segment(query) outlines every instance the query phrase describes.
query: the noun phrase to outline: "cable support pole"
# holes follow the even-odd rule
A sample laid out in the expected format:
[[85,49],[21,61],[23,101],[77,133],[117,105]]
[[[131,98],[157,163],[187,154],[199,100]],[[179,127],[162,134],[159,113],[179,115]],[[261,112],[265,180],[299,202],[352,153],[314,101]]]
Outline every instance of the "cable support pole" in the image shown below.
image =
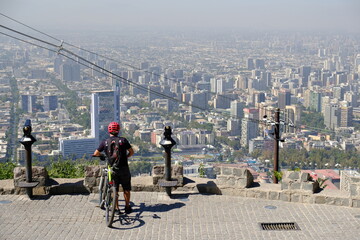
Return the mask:
[[273,177],[273,181],[276,185],[278,183],[277,174],[275,174],[279,172],[279,150],[280,132],[280,110],[278,107],[275,111],[275,115],[274,138],[275,136],[274,141],[274,167],[273,171],[274,171]]

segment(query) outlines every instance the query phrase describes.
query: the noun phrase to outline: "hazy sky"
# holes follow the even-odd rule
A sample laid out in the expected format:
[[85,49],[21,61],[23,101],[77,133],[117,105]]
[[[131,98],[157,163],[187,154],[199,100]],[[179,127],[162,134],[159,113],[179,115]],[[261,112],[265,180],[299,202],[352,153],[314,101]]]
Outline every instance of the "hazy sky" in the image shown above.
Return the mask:
[[[65,29],[74,30],[83,28],[96,30],[103,29],[109,30],[128,27],[154,29],[165,28],[177,29],[198,28],[211,28],[240,30],[244,29],[265,30],[339,30],[360,32],[360,0],[224,0],[90,0],[0,0],[0,12],[34,27],[45,29]],[[0,16],[0,23],[6,24],[7,20]]]

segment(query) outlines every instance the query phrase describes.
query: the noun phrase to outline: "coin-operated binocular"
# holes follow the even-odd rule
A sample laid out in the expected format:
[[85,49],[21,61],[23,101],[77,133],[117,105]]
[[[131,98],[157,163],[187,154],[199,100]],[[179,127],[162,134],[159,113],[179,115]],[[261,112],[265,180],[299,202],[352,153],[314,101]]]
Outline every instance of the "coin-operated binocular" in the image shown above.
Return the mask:
[[19,182],[19,187],[26,188],[27,196],[31,199],[33,195],[32,188],[36,187],[39,183],[40,182],[33,182],[32,179],[32,152],[31,148],[32,144],[37,140],[31,135],[32,129],[31,124],[31,120],[27,119],[25,122],[23,129],[24,134],[20,141],[19,142],[25,147],[26,157],[26,182]]
[[160,145],[164,148],[165,152],[165,180],[160,182],[159,184],[161,187],[165,187],[166,192],[170,197],[171,195],[171,188],[177,185],[177,181],[172,181],[171,176],[171,149],[175,144],[176,146],[176,141],[171,137],[172,133],[171,127],[170,126],[166,126],[164,130],[164,138],[160,141]]

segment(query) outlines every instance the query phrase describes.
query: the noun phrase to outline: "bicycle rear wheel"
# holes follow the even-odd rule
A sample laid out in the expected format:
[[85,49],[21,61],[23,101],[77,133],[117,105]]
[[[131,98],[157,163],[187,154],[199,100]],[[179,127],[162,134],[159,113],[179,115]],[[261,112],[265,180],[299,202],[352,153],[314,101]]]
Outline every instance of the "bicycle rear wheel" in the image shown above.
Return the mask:
[[106,212],[105,216],[106,220],[106,225],[109,227],[113,226],[112,225],[115,213],[116,204],[117,198],[116,188],[113,186],[107,190],[106,201]]

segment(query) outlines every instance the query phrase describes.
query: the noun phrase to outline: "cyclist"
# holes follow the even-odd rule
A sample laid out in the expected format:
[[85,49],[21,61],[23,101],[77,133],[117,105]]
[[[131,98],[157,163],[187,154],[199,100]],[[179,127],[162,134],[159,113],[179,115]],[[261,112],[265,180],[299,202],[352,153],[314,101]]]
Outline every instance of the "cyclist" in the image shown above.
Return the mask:
[[[120,154],[119,161],[113,164],[113,168],[114,172],[113,177],[114,177],[115,185],[118,195],[119,187],[120,183],[124,191],[123,193],[125,201],[125,212],[128,214],[132,212],[132,209],[130,205],[131,178],[128,162],[128,158],[134,154],[134,151],[131,146],[127,139],[123,137],[118,137],[120,129],[120,125],[116,122],[111,122],[108,126],[108,130],[110,137],[102,141],[99,146],[94,152],[94,156],[101,156],[101,152],[105,152],[109,160],[110,157],[109,154],[109,142],[115,142],[119,144],[118,150]],[[117,212],[120,214],[121,212],[118,205],[118,201],[117,200],[116,205]]]

